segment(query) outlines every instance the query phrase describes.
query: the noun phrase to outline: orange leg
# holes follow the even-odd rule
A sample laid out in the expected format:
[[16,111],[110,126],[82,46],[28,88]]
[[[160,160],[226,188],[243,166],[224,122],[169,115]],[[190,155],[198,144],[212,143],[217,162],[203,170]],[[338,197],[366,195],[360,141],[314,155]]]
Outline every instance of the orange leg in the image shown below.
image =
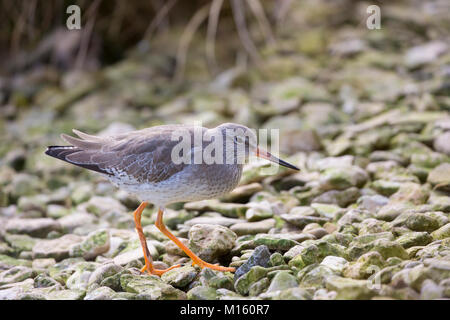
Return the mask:
[[227,271],[234,272],[236,268],[230,267],[224,267],[217,265],[211,264],[202,260],[176,237],[170,232],[164,224],[162,219],[163,215],[163,209],[159,208],[156,222],[155,224],[159,230],[169,238],[180,248],[193,260],[192,265],[199,265],[202,269],[205,267],[224,272]]
[[150,253],[148,249],[146,240],[141,224],[141,216],[143,211],[148,204],[148,202],[142,202],[138,208],[134,211],[134,215],[135,227],[139,237],[143,251],[145,263],[145,266],[141,270],[141,272],[147,271],[150,274],[158,275],[160,276],[164,273],[170,270],[182,266],[180,265],[176,265],[166,269],[155,269],[153,265],[152,260]]

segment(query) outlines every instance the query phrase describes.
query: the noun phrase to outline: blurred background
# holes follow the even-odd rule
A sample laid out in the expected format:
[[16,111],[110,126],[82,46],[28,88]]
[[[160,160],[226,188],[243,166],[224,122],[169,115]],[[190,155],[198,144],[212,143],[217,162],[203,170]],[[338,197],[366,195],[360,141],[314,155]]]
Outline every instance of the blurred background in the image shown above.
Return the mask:
[[[167,211],[164,222],[187,242],[188,232],[196,220],[230,227],[240,238],[231,242],[221,263],[241,265],[256,243],[251,240],[256,235],[265,237],[271,250],[284,253],[286,242],[323,239],[347,247],[352,268],[361,254],[359,236],[386,234],[395,251],[379,267],[401,266],[398,273],[432,256],[439,260],[432,272],[414,275],[418,280],[433,278],[434,284],[423,292],[420,282],[406,288],[401,275],[381,294],[365,288],[338,291],[338,298],[371,298],[378,294],[401,299],[411,299],[449,296],[448,263],[450,168],[450,2],[446,0],[361,1],[343,0],[156,0],[126,1],[0,0],[0,270],[11,270],[13,276],[0,272],[0,299],[4,288],[36,275],[27,269],[16,277],[16,266],[32,267],[40,272],[65,258],[83,255],[68,249],[97,231],[112,241],[87,257],[92,272],[100,263],[121,257],[121,266],[140,267],[143,261],[131,214],[139,200],[113,187],[98,175],[44,155],[47,146],[64,144],[59,135],[75,128],[90,134],[112,134],[163,124],[200,122],[209,128],[225,122],[236,122],[255,129],[280,129],[280,156],[302,169],[300,173],[281,169],[271,176],[262,174],[259,167],[245,166],[240,187],[234,193],[208,205],[174,204]],[[187,260],[155,228],[153,207],[145,210],[142,222],[158,258],[168,265]],[[72,298],[83,299],[87,278],[77,271],[67,284]],[[348,270],[346,278],[367,279],[371,273]],[[62,263],[55,278],[63,285],[69,276]],[[383,269],[383,283],[389,284],[395,269]],[[77,22],[73,5],[79,7],[79,29],[67,28]],[[29,292],[40,291],[39,276],[32,287]],[[373,5],[380,9],[379,19],[373,19]],[[333,297],[328,295],[318,291],[317,299]],[[131,251],[135,255],[124,262],[123,257]],[[379,27],[371,28],[379,20]]]
[[[449,5],[447,1],[331,1],[319,0],[240,1],[230,0],[196,1],[158,0],[136,1],[14,1],[2,0],[0,12],[0,132],[0,157],[2,165],[1,184],[8,186],[13,179],[11,171],[43,177],[56,171],[85,172],[43,156],[46,145],[61,144],[59,134],[75,128],[91,133],[113,133],[167,123],[190,123],[200,120],[207,127],[230,121],[254,128],[281,129],[281,153],[289,155],[318,151],[334,156],[346,153],[369,157],[371,150],[389,148],[388,140],[399,132],[387,127],[371,132],[375,125],[352,128],[356,124],[383,114],[389,119],[392,111],[411,117],[413,110],[420,125],[409,133],[418,133],[427,123],[425,117],[440,118],[449,111]],[[381,8],[380,29],[369,29],[366,24],[370,14],[366,9],[374,3]],[[75,3],[80,9],[80,29],[69,30],[67,8]],[[2,204],[15,203],[21,194],[11,185],[2,190]],[[47,187],[37,182],[37,189]],[[440,111],[430,117],[429,111]]]

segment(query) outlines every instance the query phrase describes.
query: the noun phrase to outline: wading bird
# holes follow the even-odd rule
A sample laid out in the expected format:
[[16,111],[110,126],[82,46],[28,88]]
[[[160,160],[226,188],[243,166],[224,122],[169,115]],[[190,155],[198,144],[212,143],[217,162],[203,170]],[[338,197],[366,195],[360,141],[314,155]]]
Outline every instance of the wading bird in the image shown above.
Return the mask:
[[[202,260],[167,229],[163,222],[164,208],[170,203],[193,201],[215,198],[230,192],[237,186],[241,177],[243,166],[242,159],[246,160],[251,155],[255,155],[291,169],[298,170],[298,168],[272,155],[258,146],[256,134],[245,126],[231,123],[227,123],[211,129],[198,126],[176,125],[163,125],[106,137],[89,135],[74,129],[73,131],[79,138],[61,134],[62,139],[69,143],[69,146],[49,146],[45,154],[81,167],[98,172],[105,176],[116,186],[138,197],[142,202],[134,212],[135,227],[143,249],[145,265],[140,271],[160,275],[181,265],[175,265],[163,270],[154,268],[141,224],[141,215],[148,203],[152,203],[158,210],[156,225],[159,230],[169,238],[191,258],[193,264],[221,271],[235,271],[234,268],[215,265]],[[183,146],[186,153],[183,158],[190,161],[180,161],[176,159],[179,154],[173,150],[180,147],[180,141],[173,136],[184,137],[188,144]],[[196,153],[202,155],[207,149],[215,159],[213,162],[203,159],[199,162],[194,160]],[[210,139],[201,139],[200,144],[196,143],[196,132]],[[211,143],[215,143],[214,148],[208,147]]]

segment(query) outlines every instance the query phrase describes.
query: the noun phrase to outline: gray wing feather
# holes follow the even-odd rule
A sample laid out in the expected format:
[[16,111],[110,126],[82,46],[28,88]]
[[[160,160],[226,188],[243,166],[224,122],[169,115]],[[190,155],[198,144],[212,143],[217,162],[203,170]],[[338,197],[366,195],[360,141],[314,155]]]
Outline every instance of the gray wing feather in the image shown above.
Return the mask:
[[80,166],[87,165],[96,165],[102,170],[118,177],[126,179],[130,182],[151,182],[156,183],[167,179],[184,169],[185,164],[174,164],[171,158],[172,148],[179,142],[170,140],[171,130],[149,130],[154,128],[151,128],[137,131],[110,137],[99,137],[88,135],[75,130],[75,132],[81,139],[65,135],[61,135],[64,140],[80,149],[81,150],[71,154],[66,157],[67,161]]

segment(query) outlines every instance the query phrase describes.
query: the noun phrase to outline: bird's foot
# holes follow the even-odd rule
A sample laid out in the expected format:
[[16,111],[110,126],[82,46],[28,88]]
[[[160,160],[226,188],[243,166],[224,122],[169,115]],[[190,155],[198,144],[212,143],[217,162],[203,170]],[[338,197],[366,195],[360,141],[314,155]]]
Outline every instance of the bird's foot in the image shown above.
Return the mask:
[[211,264],[200,259],[195,259],[194,261],[193,259],[192,265],[198,265],[201,269],[205,268],[209,268],[211,269],[220,271],[225,272],[235,272],[235,268],[231,267],[224,267],[217,264]]
[[146,271],[151,275],[155,275],[160,276],[164,274],[164,273],[168,271],[182,266],[183,265],[178,264],[165,269],[161,269],[149,268],[146,264],[143,268],[142,267],[140,271],[143,273]]

